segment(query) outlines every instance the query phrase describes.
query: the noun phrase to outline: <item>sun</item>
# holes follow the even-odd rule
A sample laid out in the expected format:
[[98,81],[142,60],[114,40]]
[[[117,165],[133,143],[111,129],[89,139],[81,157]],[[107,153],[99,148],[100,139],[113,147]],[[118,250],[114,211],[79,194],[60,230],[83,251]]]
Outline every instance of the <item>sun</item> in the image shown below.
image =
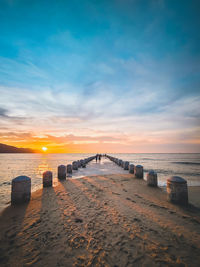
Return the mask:
[[47,147],[42,147],[42,149],[45,153],[47,151]]

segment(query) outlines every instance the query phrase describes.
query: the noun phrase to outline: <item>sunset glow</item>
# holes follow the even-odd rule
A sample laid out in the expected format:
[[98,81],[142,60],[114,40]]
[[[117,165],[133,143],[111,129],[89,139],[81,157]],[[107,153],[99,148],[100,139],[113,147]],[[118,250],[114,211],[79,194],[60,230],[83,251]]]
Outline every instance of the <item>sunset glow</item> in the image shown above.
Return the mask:
[[42,149],[45,153],[47,151],[47,147],[42,147]]

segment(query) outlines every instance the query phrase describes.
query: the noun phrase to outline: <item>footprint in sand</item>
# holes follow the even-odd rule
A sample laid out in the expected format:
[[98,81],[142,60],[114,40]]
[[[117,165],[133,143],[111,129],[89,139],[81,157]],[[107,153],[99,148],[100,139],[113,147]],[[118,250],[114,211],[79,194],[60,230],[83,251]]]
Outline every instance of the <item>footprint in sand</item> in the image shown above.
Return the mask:
[[137,202],[127,197],[126,200],[128,200],[134,203],[135,203]]
[[112,192],[112,193],[112,194],[119,195],[121,194],[114,192]]
[[176,213],[177,212],[173,211],[169,210],[171,211],[167,211],[172,214]]
[[143,198],[137,194],[135,194],[135,196],[141,199]]
[[75,218],[75,222],[78,223],[82,223],[84,221],[80,218]]
[[140,222],[142,221],[138,218],[134,218],[134,221],[139,222]]

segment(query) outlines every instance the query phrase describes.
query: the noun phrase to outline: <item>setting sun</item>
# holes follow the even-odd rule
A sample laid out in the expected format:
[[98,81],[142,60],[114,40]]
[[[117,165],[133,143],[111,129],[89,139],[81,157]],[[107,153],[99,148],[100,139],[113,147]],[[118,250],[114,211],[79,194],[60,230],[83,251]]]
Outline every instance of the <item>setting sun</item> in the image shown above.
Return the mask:
[[42,149],[44,152],[47,151],[47,147],[42,147]]

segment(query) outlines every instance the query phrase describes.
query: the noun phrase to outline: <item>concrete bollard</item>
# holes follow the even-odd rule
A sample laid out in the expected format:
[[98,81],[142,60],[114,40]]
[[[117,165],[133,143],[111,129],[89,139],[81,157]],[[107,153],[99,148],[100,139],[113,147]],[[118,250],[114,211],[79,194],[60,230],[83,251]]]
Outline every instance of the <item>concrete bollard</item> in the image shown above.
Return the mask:
[[52,178],[53,176],[51,171],[47,171],[43,173],[43,187],[51,187],[52,185]]
[[83,167],[81,168],[86,168],[86,162],[87,161],[83,160],[81,166]]
[[134,164],[130,164],[129,167],[129,173],[132,173],[133,175],[134,171]]
[[77,161],[78,167],[79,169],[81,166],[81,162],[79,160]]
[[143,179],[143,166],[142,165],[138,165],[134,167],[134,175],[136,178]]
[[152,170],[150,170],[147,175],[147,185],[150,186],[157,187],[157,173]]
[[58,179],[66,179],[66,167],[63,165],[59,165],[58,168]]
[[72,166],[73,165],[69,164],[67,166],[67,174],[72,174]]
[[72,164],[72,169],[74,170],[78,170],[78,164],[75,160]]
[[188,194],[187,181],[184,179],[178,176],[173,176],[167,179],[167,197],[168,201],[175,203],[175,204],[186,205],[188,204]]
[[124,170],[129,170],[129,163],[130,162],[126,161],[124,163]]
[[30,178],[26,176],[19,176],[13,179],[12,180],[11,200],[11,204],[17,204],[24,203],[29,201],[31,197],[31,178]]

